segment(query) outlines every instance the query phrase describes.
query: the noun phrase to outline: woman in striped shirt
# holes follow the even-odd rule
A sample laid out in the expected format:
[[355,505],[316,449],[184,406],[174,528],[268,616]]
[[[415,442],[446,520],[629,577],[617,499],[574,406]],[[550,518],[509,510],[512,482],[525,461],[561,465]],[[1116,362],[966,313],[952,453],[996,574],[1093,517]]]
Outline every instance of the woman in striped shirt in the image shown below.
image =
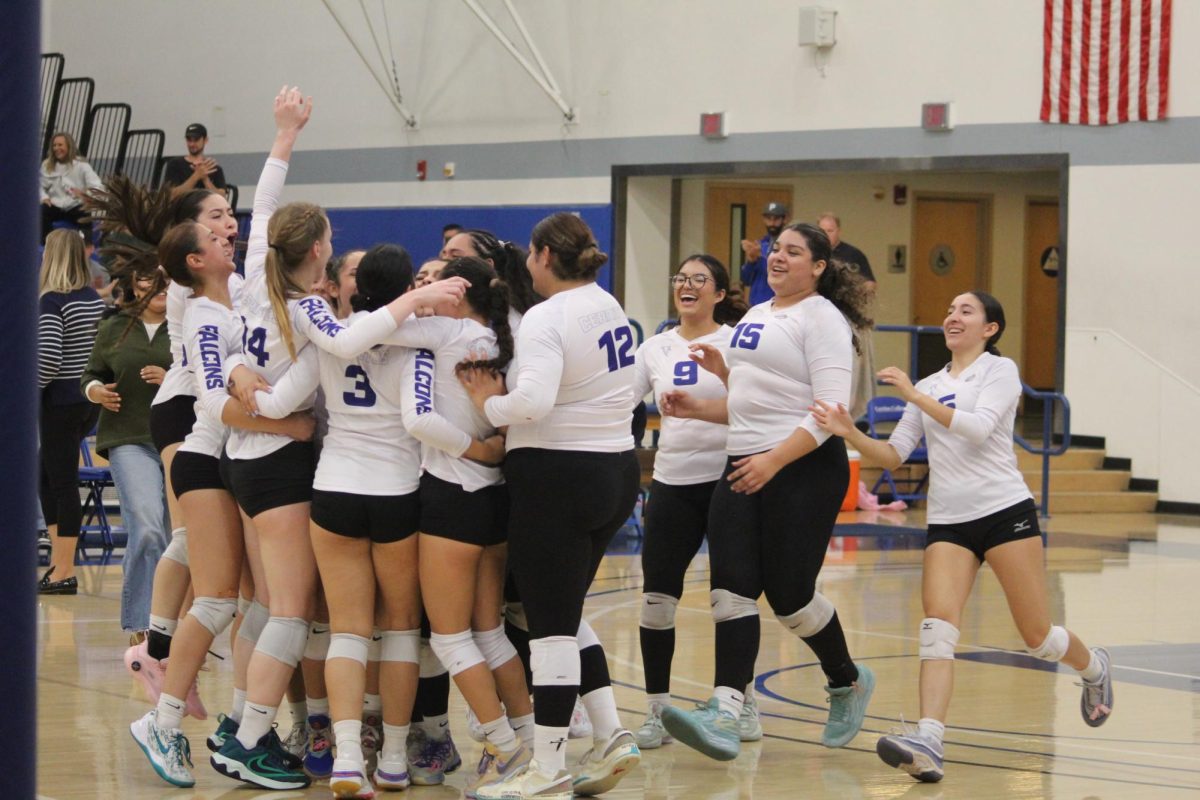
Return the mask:
[[80,392],[80,380],[89,358],[104,305],[91,283],[82,234],[73,230],[55,230],[47,238],[39,280],[38,373],[40,396],[40,497],[52,544],[51,566],[38,584],[39,594],[77,594],[77,581],[74,575],[74,558],[82,513],[77,486],[79,442],[95,425],[99,411]]

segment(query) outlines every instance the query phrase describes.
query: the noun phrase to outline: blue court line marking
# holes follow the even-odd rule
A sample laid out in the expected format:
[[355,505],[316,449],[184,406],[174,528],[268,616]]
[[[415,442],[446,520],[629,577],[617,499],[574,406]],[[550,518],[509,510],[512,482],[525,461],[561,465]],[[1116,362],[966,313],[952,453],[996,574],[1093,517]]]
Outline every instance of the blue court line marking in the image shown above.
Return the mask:
[[[1118,778],[1110,778],[1044,769],[1039,769],[946,758],[945,763],[1025,773],[1078,778],[1111,783],[1118,783],[1194,791],[1200,788],[1199,786],[1169,784]],[[1033,755],[1056,760],[1069,757],[1030,751],[1023,751],[980,745],[949,742],[954,745],[979,749],[1011,752],[1023,755]],[[802,738],[764,732],[764,738],[824,747],[819,740]],[[804,722],[824,726],[823,722],[765,712],[759,714],[790,721]],[[875,749],[849,746],[836,749],[876,755]],[[645,692],[644,688],[625,682],[613,680],[613,684]],[[671,698],[700,704],[698,699],[672,693]],[[636,716],[645,712],[638,710],[619,708],[619,710]],[[882,734],[882,731],[864,728],[862,732]],[[1101,759],[1089,759],[1094,761],[1098,760],[1104,763],[1120,763]],[[1142,765],[1135,765],[1145,769],[1159,769]],[[781,698],[783,702],[795,702]],[[1179,769],[1165,767],[1161,769]],[[774,695],[767,691],[768,696]]]

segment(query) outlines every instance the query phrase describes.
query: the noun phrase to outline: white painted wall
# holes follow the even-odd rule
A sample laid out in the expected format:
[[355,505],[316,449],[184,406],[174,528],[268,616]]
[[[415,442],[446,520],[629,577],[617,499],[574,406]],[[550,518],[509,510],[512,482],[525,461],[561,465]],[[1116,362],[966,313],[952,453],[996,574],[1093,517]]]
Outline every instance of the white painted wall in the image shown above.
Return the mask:
[[653,335],[655,326],[664,318],[662,311],[668,294],[667,281],[672,271],[670,263],[671,179],[666,177],[629,178],[626,236],[625,308],[628,316],[642,324],[646,337]]

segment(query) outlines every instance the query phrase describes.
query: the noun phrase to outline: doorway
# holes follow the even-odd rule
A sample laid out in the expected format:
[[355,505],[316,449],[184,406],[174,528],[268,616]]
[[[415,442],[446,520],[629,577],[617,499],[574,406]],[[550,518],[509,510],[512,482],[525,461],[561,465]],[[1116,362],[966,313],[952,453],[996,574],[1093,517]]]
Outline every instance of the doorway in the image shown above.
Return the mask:
[[[992,200],[989,195],[919,194],[914,199],[911,309],[913,324],[940,327],[945,319],[947,306],[956,295],[976,289],[989,290],[990,276],[987,255],[990,251],[991,211]],[[918,346],[918,370],[914,380],[940,369],[951,359],[940,332],[920,335]]]
[[744,261],[740,242],[744,239],[758,240],[766,234],[761,212],[768,203],[775,202],[784,204],[790,211],[794,211],[792,187],[775,184],[738,184],[708,183],[705,193],[705,252],[714,255],[728,266],[733,286],[740,287],[740,267]]
[[1024,381],[1038,390],[1055,390],[1058,351],[1060,258],[1061,248],[1059,232],[1059,204],[1057,198],[1029,198],[1026,203],[1026,227],[1024,289],[1024,340],[1022,370]]

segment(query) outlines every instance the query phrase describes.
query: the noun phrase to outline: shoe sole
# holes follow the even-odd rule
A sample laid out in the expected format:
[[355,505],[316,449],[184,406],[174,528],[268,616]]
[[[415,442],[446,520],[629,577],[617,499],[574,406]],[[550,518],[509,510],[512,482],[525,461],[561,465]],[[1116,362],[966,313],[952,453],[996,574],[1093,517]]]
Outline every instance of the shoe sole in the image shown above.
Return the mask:
[[757,731],[744,734],[739,731],[739,740],[744,743],[747,742],[755,742],[760,741],[763,737],[763,732],[760,726]]
[[1114,698],[1114,692],[1112,687],[1111,670],[1111,657],[1105,648],[1096,648],[1096,650],[1102,650],[1105,655],[1106,672],[1108,675],[1108,702],[1104,704],[1109,708],[1109,712],[1096,719],[1091,719],[1086,707],[1086,689],[1081,699],[1081,714],[1085,723],[1090,727],[1096,728],[1103,725],[1111,714]]
[[639,752],[627,752],[612,763],[608,776],[590,781],[581,781],[575,784],[572,788],[575,795],[584,796],[591,796],[601,794],[611,790],[618,784],[625,774],[637,766],[641,759]]
[[227,758],[216,752],[210,758],[210,763],[216,771],[226,776],[261,788],[281,790],[308,788],[310,781],[306,779],[284,780],[279,780],[259,775],[248,770],[240,763]]
[[421,776],[410,772],[410,784],[417,786],[435,786],[444,784],[445,780],[445,773],[440,773]]
[[377,769],[374,773],[375,786],[379,789],[391,791],[401,791],[407,789],[412,783],[411,779],[407,776],[402,780],[389,780],[388,778],[382,777],[380,772]]
[[723,747],[712,742],[698,731],[686,724],[672,726],[667,715],[663,716],[664,725],[675,740],[680,742],[715,760],[722,761],[730,761],[736,758],[740,749],[735,746],[731,749],[727,744]]
[[[352,774],[340,776],[335,772],[330,781],[330,789],[336,798],[344,800],[369,800],[374,797],[374,791],[370,789],[370,782],[363,782],[360,775]],[[362,792],[365,787],[368,792]]]
[[924,754],[901,747],[886,738],[881,738],[877,743],[876,748],[877,754],[888,766],[901,769],[920,782],[934,783],[938,782],[944,777],[944,772],[934,764],[930,758]]
[[165,781],[174,786],[182,788],[191,788],[195,786],[195,781],[187,782],[182,782],[172,778],[165,773],[153,759],[149,749],[138,737],[133,731],[131,726],[130,732],[132,737],[144,754],[155,772]]
[[838,739],[827,739],[822,734],[822,744],[827,747],[832,748],[840,748],[850,743],[861,731],[862,725],[866,717],[866,712],[876,684],[875,678],[873,672],[868,672],[869,677],[862,702],[863,718],[858,725],[849,736]]

